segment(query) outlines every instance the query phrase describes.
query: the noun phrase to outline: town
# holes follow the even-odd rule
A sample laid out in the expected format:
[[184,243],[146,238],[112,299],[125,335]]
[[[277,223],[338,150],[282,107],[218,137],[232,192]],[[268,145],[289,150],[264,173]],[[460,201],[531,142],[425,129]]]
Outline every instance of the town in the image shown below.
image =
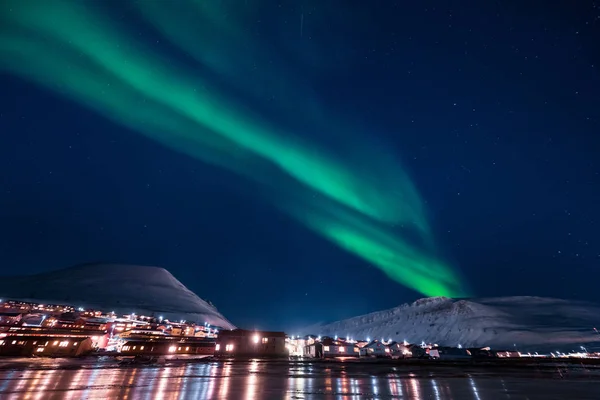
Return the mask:
[[108,312],[67,305],[44,304],[14,300],[0,300],[0,356],[27,357],[76,357],[94,355],[113,355],[123,357],[196,356],[209,356],[226,358],[245,357],[346,360],[359,359],[388,359],[393,360],[416,359],[460,360],[481,359],[554,358],[600,358],[600,354],[588,352],[585,347],[565,353],[559,351],[543,354],[504,349],[450,347],[424,343],[417,344],[381,339],[359,339],[310,335],[302,336],[289,336],[282,332],[275,332],[237,329],[229,331],[205,322],[171,321],[160,316],[148,316],[135,314],[119,315],[112,311]]

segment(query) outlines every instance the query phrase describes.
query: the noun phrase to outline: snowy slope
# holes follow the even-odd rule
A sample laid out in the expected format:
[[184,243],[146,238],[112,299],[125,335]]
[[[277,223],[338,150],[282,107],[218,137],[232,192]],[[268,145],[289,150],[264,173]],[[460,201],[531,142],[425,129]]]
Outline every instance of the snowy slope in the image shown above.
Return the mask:
[[562,349],[566,347],[580,348],[577,346],[600,341],[600,336],[592,330],[596,325],[600,330],[600,306],[595,304],[540,297],[513,297],[458,300],[441,297],[419,299],[413,303],[328,324],[308,327],[305,333],[310,334],[349,336],[356,338],[391,338],[399,341],[406,340],[413,343],[437,343],[441,345],[488,346],[525,349],[530,348],[541,348]]
[[77,307],[96,308],[109,312],[113,311],[124,314],[133,313],[140,315],[161,315],[167,319],[194,321],[201,323],[207,322],[214,325],[229,329],[236,328],[217,309],[200,298],[188,289],[164,268],[113,264],[88,264],[34,275],[15,277],[0,277],[0,298],[23,299],[33,299],[48,302],[69,304]]

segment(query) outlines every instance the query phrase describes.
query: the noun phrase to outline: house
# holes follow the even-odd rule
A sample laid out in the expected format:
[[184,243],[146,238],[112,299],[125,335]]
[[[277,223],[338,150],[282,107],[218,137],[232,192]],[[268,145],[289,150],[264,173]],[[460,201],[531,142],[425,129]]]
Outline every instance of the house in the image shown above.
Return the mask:
[[216,340],[215,352],[215,356],[234,357],[288,357],[288,352],[286,345],[286,336],[285,332],[254,331],[239,329],[233,330],[221,330]]
[[326,337],[320,341],[316,341],[306,346],[304,354],[308,357],[319,358],[331,358],[354,357],[359,357],[359,348],[353,343],[349,343],[345,341],[337,339],[333,339]]
[[388,348],[390,349],[390,354],[393,359],[401,359],[410,358],[412,357],[412,353],[411,351],[406,344],[394,341],[388,344]]
[[419,345],[413,344],[409,344],[406,346],[411,353],[411,358],[428,358],[428,351]]
[[513,350],[491,350],[490,352],[492,355],[492,357],[499,358],[520,358],[521,354],[517,351]]
[[0,312],[0,324],[3,325],[14,325],[19,324],[23,316],[23,313],[17,312]]
[[445,360],[468,360],[472,359],[472,353],[467,349],[455,347],[434,347],[427,352],[431,358]]
[[391,358],[390,348],[385,344],[377,340],[373,340],[364,346],[360,350],[360,356],[366,357],[385,358]]

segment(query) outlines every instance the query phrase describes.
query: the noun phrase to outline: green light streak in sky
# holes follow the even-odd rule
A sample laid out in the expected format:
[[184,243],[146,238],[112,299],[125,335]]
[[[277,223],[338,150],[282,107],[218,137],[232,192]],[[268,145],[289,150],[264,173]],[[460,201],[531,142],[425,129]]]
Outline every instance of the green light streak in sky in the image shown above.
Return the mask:
[[[95,110],[105,116],[166,145],[201,160],[233,171],[257,182],[271,194],[265,198],[322,236],[378,267],[391,278],[426,295],[456,296],[465,294],[451,269],[430,255],[431,234],[419,195],[401,166],[388,154],[373,151],[367,140],[345,124],[343,155],[317,143],[310,143],[280,122],[271,121],[240,102],[230,93],[213,85],[197,71],[178,65],[174,60],[161,57],[132,34],[105,16],[100,9],[88,9],[89,3],[59,0],[47,1],[27,1],[8,0],[0,3],[0,58],[2,66],[11,72],[35,81]],[[216,48],[208,41],[195,45],[183,37],[193,31],[189,18],[173,23],[174,14],[167,2],[142,2],[144,18],[151,22],[181,50],[193,55],[198,64],[228,79],[231,85],[252,94],[256,87],[246,84],[238,68],[231,67],[238,53]],[[218,2],[209,3],[202,8],[193,3],[176,2],[192,14],[204,11],[211,30],[239,39],[239,32],[231,20],[221,20]],[[297,116],[309,118],[315,129],[308,137],[327,135],[331,123],[301,102],[311,102],[310,98],[285,102],[284,107],[298,106]],[[412,244],[392,229],[395,223],[406,224],[418,233],[424,243]],[[293,82],[281,66],[280,82]],[[265,79],[277,71],[270,70]]]

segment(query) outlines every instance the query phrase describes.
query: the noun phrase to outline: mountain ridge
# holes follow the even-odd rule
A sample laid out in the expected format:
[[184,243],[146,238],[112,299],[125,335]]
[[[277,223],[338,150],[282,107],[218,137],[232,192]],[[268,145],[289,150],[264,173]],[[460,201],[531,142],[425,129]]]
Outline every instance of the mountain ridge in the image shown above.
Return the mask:
[[69,304],[97,308],[107,311],[115,311],[119,313],[159,314],[166,318],[177,320],[183,319],[200,323],[205,322],[228,329],[236,328],[215,307],[199,297],[179,281],[166,269],[158,267],[107,263],[109,264],[83,264],[36,274],[5,277],[0,281],[0,297],[5,298],[38,300]]
[[600,305],[588,302],[531,296],[516,296],[514,297],[499,297],[460,299],[453,299],[442,297],[424,298],[392,308],[374,312],[327,324],[317,324],[305,328],[303,332],[311,334],[349,336],[356,338],[381,338],[401,341],[435,343],[442,345],[478,347],[485,346],[530,348],[535,347],[577,346],[600,342],[600,336],[592,329],[600,319]]

